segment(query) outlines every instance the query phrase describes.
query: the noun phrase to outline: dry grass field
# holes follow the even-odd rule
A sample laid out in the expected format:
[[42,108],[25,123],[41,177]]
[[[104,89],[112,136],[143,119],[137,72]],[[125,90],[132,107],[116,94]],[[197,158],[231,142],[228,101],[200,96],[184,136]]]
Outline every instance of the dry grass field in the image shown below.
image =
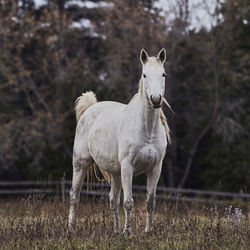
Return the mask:
[[[96,199],[92,198],[82,197],[78,215],[77,225],[74,231],[70,235],[67,231],[68,201],[62,202],[59,197],[45,197],[42,195],[35,195],[22,198],[0,199],[0,249],[250,249],[250,232],[249,228],[250,214],[250,205],[245,203],[240,205],[230,207],[229,204],[220,205],[183,202],[184,201],[174,201],[158,202],[156,209],[154,220],[154,231],[150,234],[144,234],[145,216],[145,203],[139,200],[136,200],[132,218],[133,232],[132,236],[114,235],[112,227],[112,218],[106,197]],[[122,208],[121,208],[122,222],[124,220]]]

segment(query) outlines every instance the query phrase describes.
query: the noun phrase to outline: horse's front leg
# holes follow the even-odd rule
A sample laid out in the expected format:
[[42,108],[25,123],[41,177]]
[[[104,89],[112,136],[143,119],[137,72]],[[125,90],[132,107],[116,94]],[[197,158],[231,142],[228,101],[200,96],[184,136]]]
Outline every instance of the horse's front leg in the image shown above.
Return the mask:
[[111,177],[111,189],[109,194],[110,202],[110,208],[113,214],[114,226],[114,231],[115,233],[119,233],[120,231],[119,212],[120,197],[121,187],[121,179],[120,175],[116,175],[112,174]]
[[132,195],[132,187],[133,171],[133,167],[129,164],[122,164],[121,167],[121,176],[123,192],[124,196],[124,200],[123,204],[125,215],[125,224],[123,232],[125,234],[130,234],[131,232],[131,228],[130,219],[131,213],[134,203],[134,201]]
[[155,203],[156,189],[158,181],[160,177],[161,169],[161,164],[155,167],[151,171],[147,173],[147,199],[146,203],[147,207],[147,214],[146,223],[145,232],[149,232],[152,231],[152,220],[153,212],[155,207]]

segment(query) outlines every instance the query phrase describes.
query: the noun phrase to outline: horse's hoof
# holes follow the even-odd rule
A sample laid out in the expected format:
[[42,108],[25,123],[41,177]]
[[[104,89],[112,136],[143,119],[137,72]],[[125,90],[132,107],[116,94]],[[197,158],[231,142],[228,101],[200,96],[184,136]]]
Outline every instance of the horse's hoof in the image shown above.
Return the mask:
[[72,227],[67,227],[66,232],[66,236],[69,240],[71,238],[74,232],[74,228]]
[[123,235],[127,236],[125,235],[131,235],[132,230],[130,226],[129,228],[124,228],[123,233]]
[[75,224],[73,223],[69,223],[67,229],[67,233],[71,234],[72,233],[75,231]]
[[116,235],[120,234],[120,230],[114,230],[114,234]]
[[152,227],[146,227],[145,229],[145,233],[148,234],[152,233],[153,229]]

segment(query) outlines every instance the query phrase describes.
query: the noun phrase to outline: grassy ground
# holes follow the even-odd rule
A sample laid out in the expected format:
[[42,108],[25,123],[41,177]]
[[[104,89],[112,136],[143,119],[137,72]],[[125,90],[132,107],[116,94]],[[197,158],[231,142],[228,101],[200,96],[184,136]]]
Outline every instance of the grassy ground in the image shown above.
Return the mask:
[[[223,205],[217,206],[183,202],[158,202],[154,219],[154,232],[148,235],[144,233],[145,219],[145,207],[144,203],[138,200],[135,203],[132,220],[133,232],[131,236],[114,235],[112,227],[112,218],[106,198],[102,198],[98,200],[90,199],[83,197],[79,209],[77,226],[74,232],[69,235],[67,231],[68,201],[63,202],[58,198],[46,198],[42,196],[33,196],[20,199],[4,199],[0,200],[0,249],[250,249],[250,235],[249,226],[250,224],[249,203],[241,206],[242,215],[235,215],[235,207],[225,209]],[[122,221],[124,220],[122,208],[121,209]]]

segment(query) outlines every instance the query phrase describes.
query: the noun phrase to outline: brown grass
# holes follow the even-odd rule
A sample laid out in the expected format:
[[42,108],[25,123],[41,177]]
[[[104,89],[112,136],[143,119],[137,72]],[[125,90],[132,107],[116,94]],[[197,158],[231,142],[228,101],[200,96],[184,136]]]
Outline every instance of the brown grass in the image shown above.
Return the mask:
[[[213,205],[208,206],[203,204],[182,202],[158,202],[154,219],[154,231],[149,235],[144,233],[145,219],[145,205],[143,201],[136,200],[132,218],[133,232],[132,236],[115,235],[113,232],[112,218],[106,197],[101,198],[97,200],[92,198],[82,197],[82,201],[79,208],[78,219],[75,230],[70,235],[67,231],[68,201],[62,202],[59,197],[47,197],[36,195],[20,199],[2,199],[0,205],[0,248],[3,249],[250,249],[249,215],[249,205],[242,206],[243,215],[241,224],[237,225],[233,218],[229,219],[224,215],[225,207],[222,205],[218,207]],[[121,216],[122,224],[124,219],[121,206]]]

